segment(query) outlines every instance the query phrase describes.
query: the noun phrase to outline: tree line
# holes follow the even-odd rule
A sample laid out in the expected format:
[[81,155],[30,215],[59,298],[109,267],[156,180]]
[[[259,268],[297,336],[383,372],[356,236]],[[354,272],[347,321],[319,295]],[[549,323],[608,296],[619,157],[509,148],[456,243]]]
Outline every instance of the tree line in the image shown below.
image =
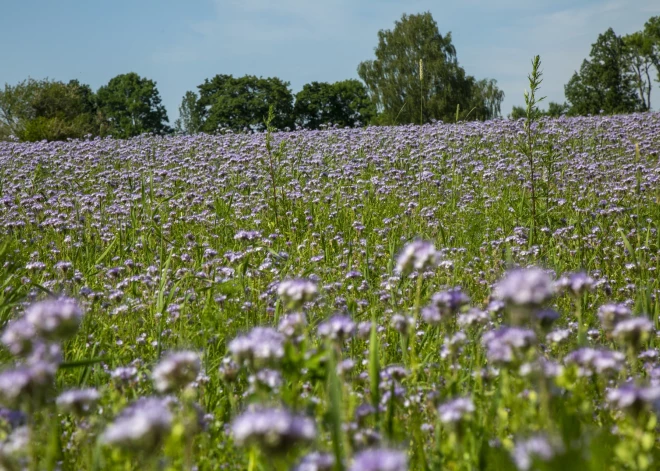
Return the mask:
[[[547,110],[539,113],[555,117],[565,114],[571,116],[627,113],[650,110],[653,81],[660,82],[660,16],[650,17],[641,30],[625,36],[617,35],[612,28],[599,35],[596,42],[592,44],[589,58],[584,60],[579,70],[574,73],[564,88],[567,102],[562,104],[550,102]],[[525,110],[521,107],[514,107],[509,117],[516,119],[524,116]]]
[[[390,30],[380,30],[374,58],[360,63],[357,69],[360,80],[346,80],[333,83],[315,82],[305,84],[295,96],[288,83],[276,77],[235,76],[220,74],[205,80],[193,91],[186,92],[179,108],[179,117],[171,127],[155,82],[134,73],[120,74],[94,92],[91,87],[74,80],[68,82],[28,79],[0,90],[0,139],[14,136],[25,141],[60,140],[90,136],[110,136],[126,138],[144,133],[167,134],[175,132],[179,134],[264,131],[269,109],[274,109],[270,125],[277,129],[319,129],[332,125],[348,127],[367,125],[421,124],[436,121],[486,120],[500,117],[504,95],[494,79],[478,79],[468,74],[459,64],[451,33],[441,34],[431,13],[403,15]],[[617,36],[611,28],[599,36],[586,60],[565,86],[566,104],[550,103],[548,109],[539,112],[547,116],[625,113],[650,109],[653,71],[660,82],[660,17],[652,17],[641,31],[623,37]],[[515,106],[509,117],[515,119],[523,115],[524,109]]]

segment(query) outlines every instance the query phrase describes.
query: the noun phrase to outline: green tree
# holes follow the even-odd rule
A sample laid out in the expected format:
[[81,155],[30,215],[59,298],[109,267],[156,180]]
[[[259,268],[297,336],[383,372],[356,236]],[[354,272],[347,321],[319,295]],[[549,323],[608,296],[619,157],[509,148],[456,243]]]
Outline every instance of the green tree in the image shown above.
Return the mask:
[[96,102],[94,94],[89,86],[81,84],[75,79],[67,83],[57,81],[28,79],[14,86],[7,85],[0,93],[0,133],[6,137],[11,134],[28,141],[49,140],[61,140],[69,138],[81,138],[89,134],[98,135],[100,130],[96,116]]
[[501,113],[501,104],[504,98],[504,92],[497,87],[497,81],[494,79],[485,79],[477,81],[473,81],[472,96],[471,103],[469,107],[470,116],[474,116],[475,119],[486,120],[497,118]]
[[204,121],[201,129],[206,132],[214,133],[221,129],[231,129],[235,131],[264,131],[266,127],[265,123],[269,114],[269,107],[273,106],[274,113],[271,125],[277,129],[293,128],[293,96],[289,88],[289,84],[275,77],[267,78],[252,76],[234,77],[230,75],[217,75],[211,79],[198,86],[200,98],[199,103]]
[[342,127],[368,124],[375,114],[375,108],[364,85],[359,80],[346,80],[331,84],[323,82],[314,82],[304,85],[301,91],[296,94],[294,110],[295,119],[298,126],[309,129],[318,129],[322,125],[333,124]]
[[649,42],[647,46],[651,48],[646,50],[649,59],[656,69],[656,81],[660,83],[660,16],[656,16],[651,18],[645,23],[643,32],[644,36]]
[[204,123],[203,115],[204,111],[195,92],[187,91],[184,96],[181,104],[179,108],[179,117],[175,122],[175,128],[178,133],[190,135],[201,131]]
[[629,70],[632,74],[634,82],[637,88],[637,92],[642,104],[643,110],[650,110],[651,106],[651,93],[652,85],[651,70],[654,65],[654,57],[653,39],[643,31],[639,31],[623,37],[624,46]]
[[[475,80],[471,77],[467,76],[463,68],[458,65],[455,48],[451,39],[451,33],[441,35],[431,14],[427,12],[415,15],[403,15],[400,21],[395,22],[394,30],[381,30],[378,34],[378,44],[375,50],[375,59],[359,63],[358,74],[365,83],[380,114],[379,122],[385,124],[429,122],[434,119],[453,121],[459,109],[464,117],[469,117],[475,106],[474,94],[479,92]],[[484,110],[489,107],[479,102],[477,106]]]
[[100,88],[97,93],[100,110],[108,128],[108,132],[117,138],[127,138],[149,132],[157,134],[165,134],[172,131],[167,124],[169,122],[165,108],[162,103],[155,81],[141,77],[134,72],[119,75],[111,79],[107,85]]
[[569,113],[573,115],[581,115],[605,113],[609,114],[633,112],[643,109],[643,105],[635,90],[634,76],[629,69],[624,41],[611,28],[598,37],[597,41],[592,46],[589,60],[584,60],[579,72],[575,72],[565,87],[565,94],[570,105]]
[[[530,110],[530,113],[536,113],[535,117],[547,117],[556,118],[561,116],[567,114],[569,107],[566,103],[561,104],[556,102],[548,102],[548,110],[538,110],[540,109]],[[509,119],[516,120],[527,117],[527,111],[525,107],[517,106],[513,106],[512,112],[508,116]]]

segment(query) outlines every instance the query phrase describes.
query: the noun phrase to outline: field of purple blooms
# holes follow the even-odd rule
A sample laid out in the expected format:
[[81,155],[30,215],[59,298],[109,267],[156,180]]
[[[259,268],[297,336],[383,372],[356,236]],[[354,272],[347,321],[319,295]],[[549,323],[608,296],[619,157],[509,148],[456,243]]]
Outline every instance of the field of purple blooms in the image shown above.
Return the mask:
[[542,120],[534,125],[533,168],[520,150],[525,134],[522,121],[212,136],[103,139],[57,143],[0,143],[0,469],[150,469],[348,471],[460,470],[660,470],[660,323],[660,113],[621,116]]

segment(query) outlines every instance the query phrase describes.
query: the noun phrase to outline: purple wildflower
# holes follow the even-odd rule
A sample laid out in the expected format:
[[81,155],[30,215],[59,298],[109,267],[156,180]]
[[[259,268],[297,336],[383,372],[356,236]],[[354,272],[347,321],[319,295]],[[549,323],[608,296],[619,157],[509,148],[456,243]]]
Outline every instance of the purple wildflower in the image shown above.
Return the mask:
[[264,452],[273,453],[285,452],[290,449],[312,441],[316,438],[316,426],[312,420],[304,416],[294,414],[285,409],[275,408],[257,408],[243,413],[234,420],[231,426],[235,442],[240,446],[245,446],[256,443]]
[[405,452],[391,449],[381,448],[379,449],[368,449],[356,454],[353,462],[348,471],[408,471],[407,457]]
[[172,352],[161,360],[157,366],[153,370],[152,377],[154,384],[156,390],[161,393],[173,391],[184,387],[193,382],[197,377],[200,371],[201,365],[198,353],[190,351]]

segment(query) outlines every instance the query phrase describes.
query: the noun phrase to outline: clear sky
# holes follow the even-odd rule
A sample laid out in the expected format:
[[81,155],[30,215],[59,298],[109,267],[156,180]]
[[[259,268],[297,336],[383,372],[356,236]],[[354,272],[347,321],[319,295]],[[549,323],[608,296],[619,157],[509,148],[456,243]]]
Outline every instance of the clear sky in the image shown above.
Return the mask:
[[[522,102],[530,60],[534,54],[541,54],[545,79],[541,91],[550,100],[563,102],[563,86],[588,54],[598,34],[612,26],[618,35],[640,30],[647,18],[660,14],[660,1],[654,0],[352,0],[3,0],[0,12],[0,84],[13,84],[28,77],[67,81],[74,78],[97,89],[115,75],[132,71],[156,81],[172,123],[178,115],[178,107],[184,93],[216,74],[275,76],[290,82],[294,93],[310,81],[334,81],[357,77],[358,62],[372,58],[379,29],[390,29],[403,13],[431,12],[442,34],[451,31],[460,64],[475,78],[495,78],[506,95],[502,110],[504,115]],[[656,85],[652,99],[653,109],[659,109],[660,94]]]

